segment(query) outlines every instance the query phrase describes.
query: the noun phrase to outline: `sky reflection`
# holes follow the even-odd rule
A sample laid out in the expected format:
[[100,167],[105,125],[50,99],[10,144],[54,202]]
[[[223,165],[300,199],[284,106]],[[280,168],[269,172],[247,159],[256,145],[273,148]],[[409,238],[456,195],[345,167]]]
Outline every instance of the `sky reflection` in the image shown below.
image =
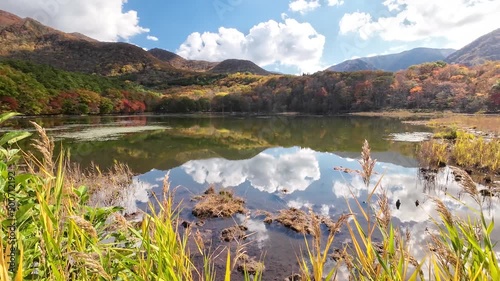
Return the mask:
[[[444,168],[438,172],[432,185],[420,179],[418,167],[401,166],[399,159],[394,163],[377,161],[368,188],[359,175],[347,173],[332,169],[340,166],[351,169],[359,169],[360,165],[357,160],[351,157],[341,157],[336,154],[319,152],[306,148],[295,147],[287,148],[278,147],[265,150],[252,158],[244,160],[230,160],[219,158],[189,161],[182,165],[171,170],[169,178],[173,186],[181,187],[176,195],[180,195],[183,202],[188,202],[190,197],[201,193],[210,185],[214,185],[218,188],[227,187],[233,190],[236,195],[244,198],[249,214],[236,216],[235,223],[245,223],[258,248],[263,250],[272,248],[275,240],[285,238],[292,239],[289,232],[276,232],[278,228],[265,224],[256,214],[258,210],[264,210],[276,214],[279,210],[291,207],[306,210],[311,209],[317,213],[336,220],[340,214],[349,212],[348,205],[355,206],[354,197],[360,202],[363,208],[369,209],[369,202],[364,202],[377,184],[371,206],[376,206],[377,197],[384,191],[388,196],[393,224],[402,227],[403,232],[406,228],[411,232],[410,251],[420,261],[428,252],[429,232],[436,228],[431,218],[440,221],[433,198],[438,198],[443,201],[453,215],[462,218],[474,217],[479,206],[469,195],[464,194],[450,168]],[[161,184],[165,171],[153,170],[138,177],[134,183],[142,202],[146,199],[144,194],[150,190],[161,192]],[[496,199],[486,198],[483,204],[487,219],[500,215],[500,206]],[[500,237],[500,228],[495,228],[491,237]],[[400,209],[396,209],[395,202],[399,199],[401,203]],[[349,238],[341,236],[339,244]],[[478,191],[486,187],[478,184]],[[395,160],[394,153],[388,152]],[[185,214],[190,214],[189,207]],[[414,204],[418,199],[419,205]],[[491,205],[488,200],[494,201]]]
[[320,179],[320,173],[319,166],[316,156],[317,153],[310,149],[293,148],[291,149],[276,148],[269,149],[248,160],[239,160],[233,161],[219,158],[200,160],[192,160],[181,166],[187,174],[191,175],[196,182],[202,184],[215,184],[227,187],[232,187],[240,185],[246,181],[250,182],[253,187],[261,191],[272,193],[282,190],[286,190],[291,193],[297,190],[304,190],[309,187],[312,182]]

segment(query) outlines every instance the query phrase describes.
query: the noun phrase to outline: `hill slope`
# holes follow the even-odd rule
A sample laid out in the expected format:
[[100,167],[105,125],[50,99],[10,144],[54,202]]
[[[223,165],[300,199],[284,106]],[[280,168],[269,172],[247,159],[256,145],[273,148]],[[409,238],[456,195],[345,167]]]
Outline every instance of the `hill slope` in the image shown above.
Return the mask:
[[147,51],[152,55],[158,59],[168,63],[175,68],[180,69],[199,72],[204,72],[209,70],[218,64],[217,62],[211,62],[199,60],[187,60],[176,54],[162,49],[155,48]]
[[354,59],[352,60],[348,60],[341,63],[333,66],[327,69],[328,70],[332,71],[345,72],[353,71],[368,70],[377,70],[377,68],[371,64],[366,62],[362,59]]
[[247,72],[259,75],[270,75],[271,73],[260,67],[254,63],[250,61],[246,60],[233,59],[229,59],[221,62],[208,71],[211,73],[226,73]]
[[[409,66],[428,62],[443,60],[450,54],[456,50],[450,49],[417,48],[394,54],[360,58],[353,60],[349,60],[331,67],[327,70],[338,71],[347,71],[370,70],[377,69],[387,71],[397,71],[408,68]],[[359,61],[366,63],[364,64],[360,63]]]
[[22,19],[3,10],[0,14],[0,57],[27,60],[38,63],[46,64],[69,71],[73,71],[106,75],[115,75],[138,72],[148,69],[161,69],[169,71],[173,69],[170,65],[156,58],[141,48],[127,43],[120,43],[100,42],[78,33],[65,33],[46,26],[30,18]]
[[450,55],[445,60],[450,63],[455,63],[469,65],[469,66],[474,65],[482,64],[487,60],[500,60],[500,28],[480,37],[464,47]]

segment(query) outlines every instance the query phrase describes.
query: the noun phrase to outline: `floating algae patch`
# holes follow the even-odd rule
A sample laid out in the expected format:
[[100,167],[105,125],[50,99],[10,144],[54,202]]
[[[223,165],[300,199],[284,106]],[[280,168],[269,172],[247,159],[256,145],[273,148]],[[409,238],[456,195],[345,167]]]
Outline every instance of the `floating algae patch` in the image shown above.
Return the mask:
[[131,127],[103,127],[91,128],[85,129],[81,131],[68,132],[62,133],[57,135],[57,138],[63,138],[74,139],[80,141],[101,141],[114,140],[125,134],[146,131],[161,130],[170,129],[169,127],[155,126],[135,126]]
[[427,140],[431,138],[433,134],[428,132],[406,132],[404,133],[394,133],[389,135],[389,139],[394,141],[405,142],[421,142]]
[[226,190],[221,190],[217,194],[212,186],[208,188],[203,195],[195,197],[194,199],[199,201],[194,207],[192,211],[193,215],[199,218],[222,217],[230,217],[237,213],[245,213],[244,202],[243,198],[235,197],[230,191]]

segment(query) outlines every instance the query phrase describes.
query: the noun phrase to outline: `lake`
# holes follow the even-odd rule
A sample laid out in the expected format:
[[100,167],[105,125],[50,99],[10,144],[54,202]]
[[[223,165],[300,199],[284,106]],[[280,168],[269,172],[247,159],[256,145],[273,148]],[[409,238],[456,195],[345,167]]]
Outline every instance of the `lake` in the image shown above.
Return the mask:
[[[136,175],[132,187],[132,204],[126,205],[130,214],[139,208],[145,210],[152,193],[161,194],[163,178],[168,171],[171,187],[176,187],[176,202],[182,202],[181,217],[188,221],[199,221],[190,213],[195,203],[189,199],[201,194],[212,184],[217,189],[226,187],[245,200],[246,214],[237,215],[231,219],[209,219],[199,228],[205,236],[213,241],[213,248],[230,243],[220,241],[220,229],[242,222],[248,227],[249,239],[248,252],[250,256],[262,257],[266,266],[264,280],[280,280],[299,270],[296,257],[304,252],[304,237],[276,223],[265,224],[258,213],[265,211],[275,214],[280,210],[292,207],[305,210],[311,209],[334,220],[341,214],[349,212],[348,203],[354,204],[353,195],[363,202],[370,192],[359,175],[335,170],[334,166],[358,170],[361,147],[365,138],[371,145],[372,157],[378,160],[369,186],[373,187],[379,180],[388,196],[394,223],[409,229],[412,234],[412,251],[417,259],[423,258],[423,249],[428,234],[426,230],[432,226],[429,216],[438,217],[429,196],[440,197],[457,216],[471,213],[467,207],[458,203],[445,193],[458,197],[468,204],[474,203],[461,193],[461,187],[454,181],[449,168],[442,169],[431,183],[420,178],[416,152],[419,142],[431,136],[429,128],[407,124],[396,119],[367,117],[350,117],[264,116],[254,117],[222,116],[113,116],[17,118],[1,130],[30,128],[28,121],[33,120],[45,127],[58,146],[62,145],[71,150],[71,159],[88,168],[92,162],[104,169],[111,167],[115,161],[126,163]],[[336,248],[349,242],[349,235],[345,230],[336,235]],[[488,217],[500,214],[498,203],[488,207]],[[492,237],[500,237],[500,230],[496,228]],[[395,203],[399,199],[402,207],[396,209]]]

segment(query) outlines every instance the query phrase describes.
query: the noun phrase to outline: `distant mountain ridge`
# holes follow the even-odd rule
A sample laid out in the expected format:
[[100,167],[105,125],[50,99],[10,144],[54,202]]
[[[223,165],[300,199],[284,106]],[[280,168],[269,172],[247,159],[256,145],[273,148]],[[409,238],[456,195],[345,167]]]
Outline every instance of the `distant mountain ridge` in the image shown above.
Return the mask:
[[[94,73],[107,76],[111,76],[136,73],[141,73],[147,76],[159,76],[163,79],[181,77],[187,72],[207,72],[217,66],[218,62],[187,60],[173,53],[159,49],[153,49],[148,52],[137,46],[121,42],[101,42],[79,33],[66,33],[44,25],[37,21],[30,18],[23,19],[10,13],[0,10],[0,58],[29,60],[36,63],[50,65],[64,70],[88,73]],[[249,72],[257,74],[269,74],[267,71],[248,61],[234,60],[214,70],[214,73],[222,73]]]
[[410,50],[401,52],[400,53],[361,58],[345,61],[339,64],[333,66],[327,69],[333,71],[348,71],[371,70],[381,70],[394,72],[400,70],[408,68],[409,66],[434,61],[445,60],[447,56],[454,52],[454,49],[417,48],[415,48]]
[[472,42],[461,49],[448,56],[445,61],[451,63],[463,64],[469,66],[481,64],[488,60],[500,60],[500,28],[499,28],[491,32],[480,37]]
[[500,28],[481,36],[459,50],[447,49],[417,48],[396,54],[383,55],[379,56],[359,58],[345,61],[341,63],[331,66],[326,70],[335,71],[340,71],[344,72],[364,70],[375,70],[396,71],[407,68],[412,65],[442,60],[448,63],[465,65],[469,66],[478,65],[488,61],[500,60]]
[[[207,75],[225,73],[247,72],[262,75],[274,74],[247,60],[228,59],[222,62],[213,62],[198,60],[188,60],[174,53],[160,49],[154,49],[146,51],[139,47],[131,44],[120,42],[101,42],[79,33],[66,33],[44,25],[37,21],[30,18],[21,18],[13,14],[0,10],[0,59],[18,59],[31,61],[35,63],[50,65],[64,70],[109,76],[126,75],[141,75],[146,78],[137,80],[146,82],[150,79],[157,81],[182,78],[186,76],[199,75],[203,73]],[[342,62],[327,69],[333,71],[383,70],[392,72],[407,68],[412,65],[441,60],[451,63],[470,65],[480,64],[487,60],[500,60],[500,28],[494,31],[482,36],[456,52],[452,49],[417,48],[400,53],[355,59]]]
[[230,59],[219,62],[216,66],[209,70],[209,72],[214,73],[220,74],[224,73],[245,72],[249,72],[254,74],[263,75],[268,75],[273,74],[263,69],[254,63],[248,60]]
[[200,72],[204,72],[209,70],[216,66],[219,62],[213,62],[198,60],[188,60],[174,53],[158,48],[155,48],[147,51],[152,55],[161,60],[167,62],[172,66],[178,69],[188,70],[193,71]]
[[147,69],[155,69],[172,70],[172,67],[146,52],[142,48],[126,43],[120,43],[100,42],[78,33],[65,33],[46,26],[37,21],[30,18],[22,19],[6,12],[0,12],[0,56],[4,58],[29,60],[37,63],[50,65],[64,70],[105,75],[116,75],[137,72]]
[[354,59],[345,61],[339,64],[332,66],[326,70],[334,71],[343,72],[355,71],[368,70],[377,70],[377,68],[373,65],[360,58],[356,59]]

